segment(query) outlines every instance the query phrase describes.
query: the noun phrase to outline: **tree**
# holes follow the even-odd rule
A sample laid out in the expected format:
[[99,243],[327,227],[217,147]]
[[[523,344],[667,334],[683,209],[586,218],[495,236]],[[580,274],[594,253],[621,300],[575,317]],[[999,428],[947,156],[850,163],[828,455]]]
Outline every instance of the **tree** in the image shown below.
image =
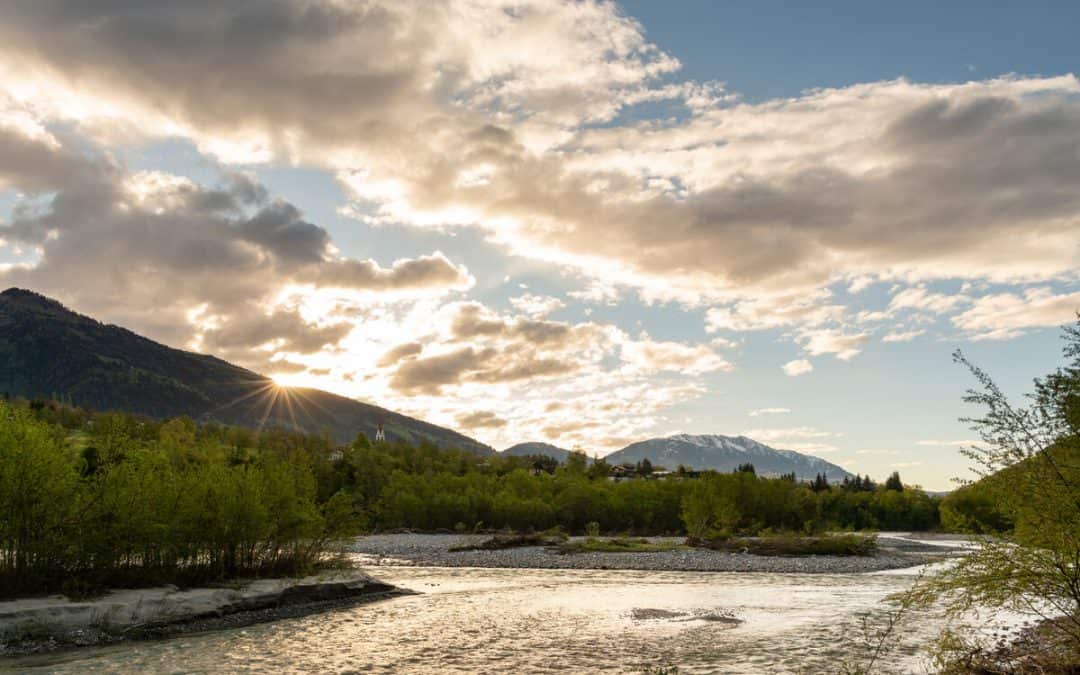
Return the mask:
[[642,476],[647,476],[653,474],[653,466],[651,462],[647,457],[638,462],[636,468],[637,473]]
[[751,463],[742,463],[737,466],[734,473],[746,473],[756,475],[756,471],[754,465]]
[[919,588],[918,595],[927,601],[944,597],[953,613],[975,606],[1000,607],[1045,618],[1057,616],[1065,617],[1046,624],[1080,660],[1080,326],[1080,322],[1064,330],[1066,366],[1035,382],[1034,392],[1028,395],[1028,406],[1014,406],[986,373],[957,352],[953,359],[968,368],[980,386],[970,391],[964,399],[985,409],[981,417],[966,419],[980,435],[983,443],[965,450],[982,479],[976,485],[991,496],[1002,514],[1014,524],[1011,531],[992,539],[986,539],[978,549]]
[[885,483],[885,489],[890,490],[901,492],[903,491],[904,487],[898,472],[894,471],[887,479]]
[[587,471],[587,474],[590,479],[603,479],[609,477],[612,468],[604,458],[596,457]]
[[587,455],[582,451],[575,449],[567,454],[565,462],[565,470],[570,473],[577,474],[585,474],[588,463]]

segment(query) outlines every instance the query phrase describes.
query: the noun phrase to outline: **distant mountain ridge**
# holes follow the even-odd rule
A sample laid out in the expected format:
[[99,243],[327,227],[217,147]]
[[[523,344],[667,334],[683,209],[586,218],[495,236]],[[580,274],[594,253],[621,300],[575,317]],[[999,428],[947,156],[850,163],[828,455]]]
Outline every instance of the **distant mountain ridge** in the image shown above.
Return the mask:
[[605,457],[610,464],[635,463],[647,458],[653,465],[661,465],[671,470],[681,465],[691,469],[704,470],[730,471],[745,463],[752,463],[759,475],[779,475],[793,473],[800,479],[809,480],[822,473],[831,481],[854,477],[851,473],[838,466],[817,457],[788,450],[775,449],[744,436],[704,435],[679,434],[664,438],[655,438],[634,443]]
[[566,461],[567,457],[572,451],[546,443],[540,442],[527,442],[520,443],[502,450],[500,454],[510,456],[524,456],[539,455],[551,457],[561,463]]
[[462,434],[376,406],[316,389],[278,387],[271,379],[212,356],[170,348],[121,327],[106,324],[71,311],[58,302],[34,292],[13,288],[0,293],[0,392],[27,397],[61,397],[73,403],[99,410],[123,410],[160,418],[187,415],[197,420],[251,427],[281,426],[313,433],[328,430],[339,441],[351,441],[359,431],[373,439],[380,421],[388,439],[414,443],[426,441],[441,447],[455,447],[487,455],[493,449]]

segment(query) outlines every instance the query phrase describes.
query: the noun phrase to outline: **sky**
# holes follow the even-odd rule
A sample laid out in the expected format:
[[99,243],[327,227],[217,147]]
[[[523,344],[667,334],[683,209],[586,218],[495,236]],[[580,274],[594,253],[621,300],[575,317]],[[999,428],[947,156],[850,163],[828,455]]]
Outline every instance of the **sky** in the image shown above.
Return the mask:
[[1080,19],[1076,3],[633,2],[304,0],[147,2],[38,0],[2,4],[0,14],[0,285],[32,288],[82,312],[181,348],[214,354],[294,386],[320,387],[453,427],[497,448],[535,440],[602,455],[636,440],[679,433],[743,434],[779,448],[806,452],[880,479],[897,469],[907,482],[941,490],[970,475],[961,450],[978,438],[960,418],[977,414],[960,400],[974,380],[951,357],[959,349],[1017,397],[1062,362],[1060,328],[1080,310],[1080,86],[1072,28]]

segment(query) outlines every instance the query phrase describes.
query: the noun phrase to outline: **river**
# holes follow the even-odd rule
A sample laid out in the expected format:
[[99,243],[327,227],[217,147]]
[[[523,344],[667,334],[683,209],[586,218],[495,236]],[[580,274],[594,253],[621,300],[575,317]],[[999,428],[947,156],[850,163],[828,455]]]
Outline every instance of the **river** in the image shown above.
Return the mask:
[[[375,571],[382,580],[420,592],[412,596],[238,629],[35,657],[0,665],[26,672],[183,673],[308,672],[423,673],[635,673],[649,666],[677,666],[680,673],[831,673],[862,658],[863,615],[881,616],[883,598],[912,584],[916,569],[862,574],[797,574],[383,567]],[[941,627],[940,616],[917,616],[900,630],[905,642],[874,672],[926,672],[921,650]]]

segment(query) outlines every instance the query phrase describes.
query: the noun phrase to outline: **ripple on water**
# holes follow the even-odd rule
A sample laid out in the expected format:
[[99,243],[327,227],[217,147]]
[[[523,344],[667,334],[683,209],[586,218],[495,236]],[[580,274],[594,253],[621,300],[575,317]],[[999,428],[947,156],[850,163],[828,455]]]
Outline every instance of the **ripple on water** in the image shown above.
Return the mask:
[[[678,665],[682,673],[835,672],[839,659],[851,656],[864,612],[882,612],[881,599],[911,583],[911,575],[885,574],[841,575],[802,575],[564,570],[451,569],[404,567],[377,570],[382,579],[423,594],[234,630],[26,659],[12,664],[24,671],[145,673],[340,672],[399,673],[465,673],[513,671],[518,673],[637,672],[645,665]],[[932,636],[939,625],[931,618],[914,622],[907,636],[914,645]],[[898,654],[893,666],[908,672],[919,671],[915,648]]]

